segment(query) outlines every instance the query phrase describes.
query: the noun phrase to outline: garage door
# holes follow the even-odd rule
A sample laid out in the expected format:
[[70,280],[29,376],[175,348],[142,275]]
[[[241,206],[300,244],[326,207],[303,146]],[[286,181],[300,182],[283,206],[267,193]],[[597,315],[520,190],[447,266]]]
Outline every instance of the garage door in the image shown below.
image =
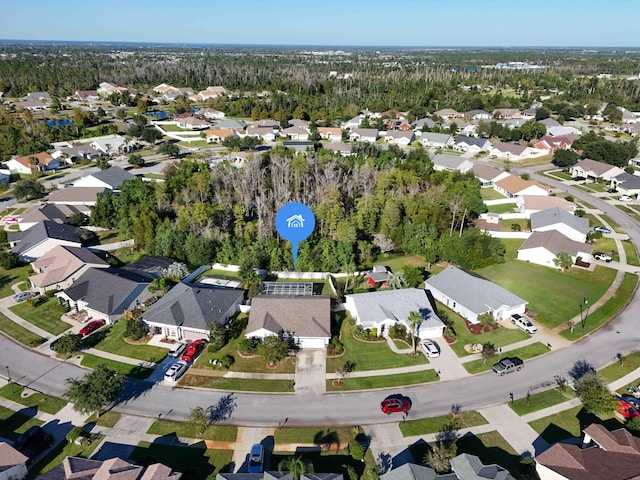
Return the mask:
[[419,337],[423,339],[428,338],[435,338],[442,337],[443,333],[444,327],[437,327],[423,328],[421,327],[419,331]]
[[299,344],[300,348],[307,348],[320,349],[325,348],[325,338],[299,338]]
[[194,340],[204,338],[204,339],[208,339],[208,337],[207,333],[200,330],[193,329],[181,328],[182,336],[183,339],[187,339]]

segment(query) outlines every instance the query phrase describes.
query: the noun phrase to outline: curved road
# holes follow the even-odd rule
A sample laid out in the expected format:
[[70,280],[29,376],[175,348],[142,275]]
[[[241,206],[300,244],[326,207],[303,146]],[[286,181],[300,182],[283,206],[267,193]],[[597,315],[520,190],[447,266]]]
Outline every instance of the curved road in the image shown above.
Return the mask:
[[[379,402],[390,391],[370,392],[332,393],[318,396],[286,394],[223,393],[197,389],[171,388],[147,382],[130,380],[125,387],[121,401],[114,409],[131,414],[182,420],[193,406],[214,406],[226,423],[246,426],[345,425],[397,422],[399,417],[395,415],[387,417],[380,413]],[[459,404],[465,409],[475,409],[508,401],[510,392],[517,398],[524,396],[529,389],[536,390],[540,384],[552,381],[555,374],[567,377],[567,370],[578,360],[586,360],[597,368],[613,362],[619,353],[626,354],[637,349],[640,344],[640,330],[637,326],[640,315],[640,300],[635,296],[624,311],[604,327],[568,348],[560,349],[526,362],[523,372],[503,377],[497,376],[491,372],[463,379],[432,384],[394,389],[394,393],[400,391],[412,399],[411,418],[421,418],[448,413],[452,404]],[[3,365],[9,365],[12,378],[21,384],[52,395],[61,396],[65,389],[65,379],[84,375],[84,369],[43,356],[0,336],[0,372],[6,376]],[[640,234],[637,223],[624,213],[587,194],[544,177],[538,177],[531,169],[531,175],[555,187],[568,190],[577,198],[583,199],[603,211],[627,231],[636,247],[640,244]],[[583,294],[575,291],[575,297],[566,300],[578,304]]]

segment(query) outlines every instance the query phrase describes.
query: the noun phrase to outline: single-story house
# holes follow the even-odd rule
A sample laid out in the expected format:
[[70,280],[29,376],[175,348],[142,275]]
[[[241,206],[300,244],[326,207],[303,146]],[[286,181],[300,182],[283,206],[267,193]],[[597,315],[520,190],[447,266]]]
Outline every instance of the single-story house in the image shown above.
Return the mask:
[[29,458],[25,455],[14,448],[6,442],[0,442],[0,480],[22,480],[27,476],[28,472],[26,464]]
[[548,117],[548,118],[538,121],[548,129],[551,127],[557,127],[563,125],[556,120],[550,117]]
[[524,195],[516,198],[516,205],[519,212],[523,214],[524,218],[530,218],[531,214],[541,211],[557,207],[569,213],[573,213],[576,208],[575,204],[566,200],[562,197],[554,196],[528,195]]
[[202,116],[206,119],[209,120],[220,120],[224,118],[225,118],[225,113],[212,108],[204,108],[197,111],[197,115]]
[[236,135],[235,131],[231,129],[215,127],[211,129],[205,130],[205,136],[208,143],[220,143],[226,138],[232,137]]
[[66,98],[71,101],[82,102],[88,102],[90,103],[98,101],[100,98],[98,92],[95,90],[76,90],[74,94]]
[[454,141],[453,137],[449,134],[442,133],[426,132],[422,132],[419,140],[422,145],[426,147],[439,148],[445,148],[453,145]]
[[384,140],[389,143],[401,146],[407,146],[413,141],[415,137],[413,131],[408,131],[392,130],[384,132]]
[[68,287],[89,268],[109,268],[109,264],[97,256],[86,248],[74,247],[60,245],[55,247],[46,254],[31,263],[35,275],[29,276],[28,279],[31,284],[32,288],[44,293],[49,290],[60,290]]
[[640,478],[640,439],[623,427],[610,432],[602,425],[594,423],[584,428],[582,441],[578,444],[565,442],[556,443],[546,450],[536,456],[536,472],[541,480],[599,480],[603,479],[612,480],[623,480]]
[[453,171],[457,170],[461,173],[466,173],[474,167],[474,162],[473,162],[467,158],[460,156],[445,154],[437,154],[432,157],[433,168],[437,171]]
[[528,301],[523,299],[503,288],[481,277],[463,270],[454,266],[450,266],[441,272],[425,281],[425,286],[434,298],[472,323],[478,323],[478,316],[484,313],[491,313],[496,320],[508,319],[512,314],[524,314]]
[[505,171],[491,166],[483,163],[476,163],[471,169],[474,175],[479,181],[482,188],[493,187],[495,183],[501,180],[510,176],[511,174]]
[[352,154],[353,145],[340,142],[333,142],[329,143],[322,144],[322,148],[336,152],[343,156],[348,156]]
[[323,295],[294,296],[266,295],[260,295],[252,298],[248,324],[245,335],[248,339],[253,337],[264,338],[268,336],[281,335],[289,336],[301,348],[327,348],[331,337],[331,298]]
[[42,111],[50,109],[50,103],[41,101],[16,101],[18,102],[13,102],[13,104],[17,110]]
[[510,175],[494,183],[494,189],[508,198],[513,198],[524,195],[549,195],[550,188],[533,180],[525,180],[519,177],[509,174]]
[[274,142],[278,135],[272,127],[267,126],[263,127],[255,126],[249,126],[246,130],[245,136],[258,138],[266,142]]
[[74,160],[81,159],[92,161],[98,158],[101,153],[89,145],[85,144],[79,144],[75,145],[71,144],[67,147],[61,147],[56,149],[51,155],[54,159],[59,159],[67,164],[72,164]]
[[347,129],[349,130],[358,128],[362,122],[365,118],[365,115],[361,114],[359,114],[344,123],[343,122],[342,127],[343,129]]
[[557,150],[564,149],[562,150],[570,149],[572,144],[575,139],[569,136],[560,136],[554,137],[549,135],[545,135],[533,143],[534,147],[541,150],[546,150],[550,154],[554,154]]
[[65,223],[68,218],[73,215],[79,213],[89,216],[90,210],[85,205],[84,210],[79,206],[50,204],[49,203],[42,205],[35,205],[27,209],[20,217],[19,230],[25,231],[37,224],[41,222],[49,220],[58,223]]
[[569,238],[578,242],[585,242],[588,234],[590,231],[588,219],[576,216],[558,207],[534,213],[530,216],[531,232],[542,232],[552,230],[556,230],[562,233]]
[[410,463],[406,463],[389,470],[380,476],[380,480],[515,480],[513,476],[504,468],[496,464],[484,465],[478,456],[463,453],[451,459],[450,464],[453,473],[443,474],[437,474],[431,467]]
[[146,466],[140,466],[117,457],[101,460],[78,457],[65,457],[62,462],[46,472],[38,476],[39,480],[164,480],[180,480],[182,473],[174,471],[169,467],[160,463],[156,463]]
[[110,135],[97,138],[89,145],[93,148],[107,155],[127,153],[136,147],[136,140],[128,140],[124,137],[117,135]]
[[574,264],[578,258],[585,262],[590,262],[593,249],[593,245],[587,244],[582,242],[574,241],[556,230],[550,230],[546,231],[538,231],[531,234],[520,247],[517,252],[517,259],[553,268],[560,268],[560,266],[555,265],[554,260],[560,253],[568,253],[571,257]]
[[441,118],[445,120],[453,118],[461,118],[465,115],[464,114],[456,111],[456,110],[449,108],[445,108],[434,112],[434,115]]
[[11,173],[28,174],[32,174],[36,171],[55,170],[66,165],[66,161],[59,158],[55,158],[50,154],[46,152],[41,152],[36,154],[14,157],[9,160],[4,162],[7,168]]
[[553,137],[559,137],[571,135],[581,135],[581,131],[573,127],[569,127],[560,125],[562,126],[557,126],[547,127],[547,134]]
[[512,118],[514,119],[500,120],[496,123],[511,130],[518,129],[516,128],[521,128],[524,124],[528,122],[529,120],[525,118]]
[[455,132],[457,135],[470,136],[475,136],[477,132],[478,126],[475,122],[468,122],[460,118],[455,119],[445,120],[445,125],[449,128],[455,125]]
[[378,138],[379,132],[377,129],[373,129],[369,128],[368,129],[360,128],[353,128],[349,134],[349,140],[353,141],[375,143]]
[[206,129],[210,127],[210,123],[200,118],[193,116],[189,116],[189,117],[177,119],[177,123],[180,128],[194,130],[201,130]]
[[51,101],[51,98],[48,92],[29,92],[23,99],[23,100],[30,101],[42,101],[44,102]]
[[317,129],[318,133],[322,139],[327,140],[331,142],[341,142],[342,138],[342,129],[337,127],[318,127]]
[[619,193],[629,195],[636,195],[640,194],[640,176],[638,176],[624,172],[616,176],[611,179],[611,187],[617,189]]
[[458,136],[455,140],[453,146],[455,150],[466,152],[470,152],[476,154],[483,151],[487,151],[491,148],[491,144],[488,139],[483,138],[479,138],[464,136]]
[[116,166],[111,166],[110,168],[87,175],[74,182],[74,188],[81,187],[85,187],[102,188],[112,190],[117,190],[126,181],[135,179],[136,177],[128,171]]
[[291,126],[301,127],[306,129],[309,130],[310,126],[310,122],[306,120],[300,119],[290,119],[287,123]]
[[296,126],[292,126],[287,128],[282,131],[282,134],[288,137],[292,140],[300,140],[304,141],[308,140],[310,134],[308,129],[301,127]]
[[151,331],[155,331],[170,339],[199,338],[207,338],[210,324],[216,322],[225,326],[229,320],[238,310],[244,299],[244,291],[240,289],[211,287],[200,284],[194,285],[179,283],[143,313],[142,319],[149,327]]
[[284,147],[294,150],[296,154],[305,154],[314,152],[314,142],[310,141],[284,141],[283,144]]
[[586,180],[595,181],[601,179],[610,182],[615,177],[625,172],[624,170],[616,166],[589,159],[584,159],[572,166],[571,166],[569,170],[572,177],[582,177],[588,179]]
[[520,109],[506,108],[499,108],[492,111],[492,117],[498,119],[506,119],[521,118],[522,115]]
[[26,262],[31,262],[45,255],[58,245],[62,245],[74,247],[81,247],[81,241],[76,232],[76,228],[66,224],[62,224],[51,221],[44,221],[38,223],[25,231],[15,232],[9,232],[8,235],[9,244],[12,252],[16,254],[22,260]]
[[74,187],[60,188],[50,193],[46,198],[47,203],[54,204],[73,205],[78,206],[79,210],[84,212],[85,210],[90,213],[90,207],[96,204],[98,194],[106,191],[104,187]]
[[216,126],[220,128],[227,128],[233,130],[237,132],[243,132],[247,126],[247,125],[244,121],[240,120],[225,118],[217,123]]
[[533,148],[513,142],[499,142],[491,148],[489,152],[491,156],[507,160],[518,162],[528,158],[530,158],[542,155],[546,153],[546,151]]
[[410,312],[417,311],[422,315],[423,321],[418,330],[418,337],[423,339],[442,337],[445,326],[434,310],[425,291],[417,288],[407,288],[348,295],[345,296],[345,306],[358,325],[368,329],[376,329],[379,335],[392,326],[398,324],[404,325],[411,332],[411,327],[407,322]]
[[208,86],[205,90],[201,90],[196,94],[189,95],[189,99],[196,102],[201,101],[205,101],[209,99],[215,99],[219,97],[227,95],[227,90],[222,86]]
[[491,118],[491,114],[481,109],[475,109],[464,113],[465,117],[470,119],[473,120],[490,120]]
[[255,127],[267,127],[272,129],[275,131],[279,131],[280,129],[280,122],[274,119],[262,119],[254,122],[253,125]]
[[123,315],[125,310],[132,311],[138,308],[153,295],[148,289],[151,282],[151,277],[140,275],[124,269],[114,268],[89,268],[81,275],[67,288],[55,294],[60,304],[77,312],[85,310],[89,319],[103,319],[112,324]]
[[436,122],[431,119],[432,118],[427,117],[423,117],[423,118],[417,120],[411,124],[412,127],[414,131],[420,131],[424,128],[432,128],[436,126]]

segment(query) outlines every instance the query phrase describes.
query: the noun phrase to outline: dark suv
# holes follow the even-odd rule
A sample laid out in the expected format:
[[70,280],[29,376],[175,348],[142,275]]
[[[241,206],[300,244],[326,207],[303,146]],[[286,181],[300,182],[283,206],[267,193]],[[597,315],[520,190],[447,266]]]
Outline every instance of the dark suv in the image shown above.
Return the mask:
[[52,435],[46,432],[39,426],[36,425],[31,427],[21,435],[15,442],[14,447],[15,448],[30,458],[37,456],[42,450],[51,446],[53,442],[53,438]]

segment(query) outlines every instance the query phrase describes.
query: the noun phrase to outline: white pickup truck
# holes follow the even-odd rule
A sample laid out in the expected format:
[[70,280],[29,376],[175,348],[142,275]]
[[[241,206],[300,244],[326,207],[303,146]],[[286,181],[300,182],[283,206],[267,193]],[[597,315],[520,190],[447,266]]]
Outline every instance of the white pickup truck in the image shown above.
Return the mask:
[[524,331],[530,334],[535,334],[539,329],[527,318],[518,314],[513,314],[511,317],[512,323],[514,324]]

